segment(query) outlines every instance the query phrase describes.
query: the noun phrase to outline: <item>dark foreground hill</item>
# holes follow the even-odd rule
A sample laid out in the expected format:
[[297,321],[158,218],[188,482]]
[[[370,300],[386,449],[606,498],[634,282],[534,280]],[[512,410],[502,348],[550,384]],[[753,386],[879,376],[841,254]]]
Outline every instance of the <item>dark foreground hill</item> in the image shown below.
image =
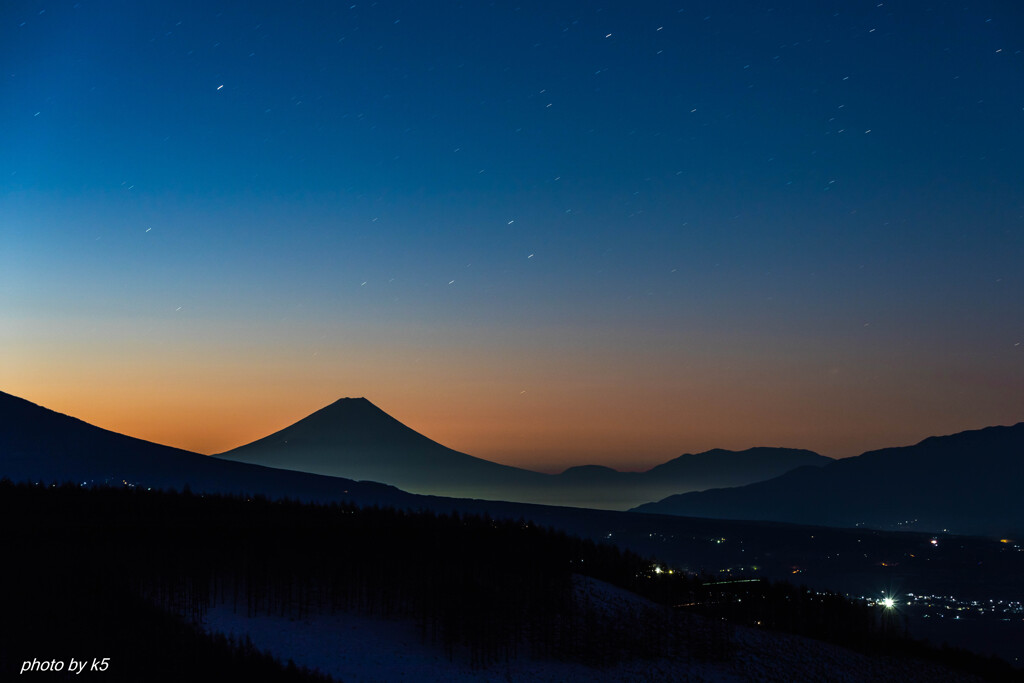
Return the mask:
[[[5,617],[0,622],[0,678],[9,679],[31,661],[74,650],[91,659],[97,651],[110,668],[84,678],[120,681],[177,681],[209,673],[236,678],[230,670],[254,680],[311,680],[241,648],[207,637],[188,624],[203,624],[211,611],[232,615],[243,634],[250,623],[274,621],[274,634],[260,645],[305,663],[306,649],[289,638],[299,623],[316,623],[334,653],[364,646],[349,632],[356,621],[328,618],[348,614],[382,634],[410,628],[455,675],[428,680],[504,680],[523,659],[536,662],[529,670],[549,675],[529,680],[691,680],[695,666],[717,681],[729,671],[742,671],[739,680],[816,680],[836,669],[861,672],[851,680],[974,680],[972,673],[1003,681],[1015,675],[1009,665],[962,653],[941,652],[906,640],[896,622],[872,603],[778,581],[721,582],[683,572],[665,572],[649,559],[516,520],[457,514],[441,515],[345,505],[315,506],[289,502],[103,487],[17,485],[0,481],[0,517],[20,520],[5,537],[20,553],[0,588]],[[345,680],[394,680],[372,664],[358,668],[343,664],[335,671]],[[826,647],[780,634],[753,637],[767,629],[808,635],[843,647]],[[640,660],[657,664],[627,670],[647,675],[615,676],[616,667]],[[402,671],[404,680],[425,680],[416,661]],[[764,656],[766,642],[775,652],[771,659]]]
[[344,398],[273,434],[220,455],[224,459],[359,480],[380,481],[414,493],[608,509],[622,509],[671,494],[714,487],[734,486],[766,479],[801,466],[821,466],[832,460],[803,449],[755,448],[740,452],[718,450],[684,455],[644,472],[621,472],[601,466],[574,467],[554,476],[499,464],[452,450],[414,431],[363,398]]
[[834,526],[914,529],[1017,538],[1024,535],[1024,504],[1020,503],[1024,484],[1024,422],[1011,426],[993,427],[926,439],[913,446],[878,450],[834,462],[822,468],[801,468],[770,480],[739,487],[683,494],[637,507],[635,511],[730,519],[765,520]]

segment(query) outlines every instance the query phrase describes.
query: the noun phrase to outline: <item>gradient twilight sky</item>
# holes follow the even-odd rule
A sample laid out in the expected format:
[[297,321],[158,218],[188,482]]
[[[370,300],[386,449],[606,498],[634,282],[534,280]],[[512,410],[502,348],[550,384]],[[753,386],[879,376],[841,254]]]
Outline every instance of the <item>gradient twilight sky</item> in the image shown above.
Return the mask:
[[640,470],[685,452],[764,445],[807,447],[835,458],[951,432],[1024,420],[1024,12],[1018,2],[807,1],[753,2],[219,2],[12,2],[0,8],[0,389],[110,429],[205,453],[223,451],[275,431],[342,396],[365,396],[404,423],[453,448],[510,464],[552,471],[587,462]]

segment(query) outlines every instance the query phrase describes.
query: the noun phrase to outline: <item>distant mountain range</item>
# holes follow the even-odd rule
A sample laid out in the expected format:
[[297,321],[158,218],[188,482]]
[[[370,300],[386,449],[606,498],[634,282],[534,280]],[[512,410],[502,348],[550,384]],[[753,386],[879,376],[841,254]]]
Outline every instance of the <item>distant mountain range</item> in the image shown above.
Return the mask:
[[763,479],[804,463],[831,462],[811,452],[783,449],[752,449],[741,452],[717,451],[680,457],[644,473],[624,473],[598,466],[575,467],[553,476],[490,462],[444,447],[398,422],[365,399],[342,399],[279,432],[216,458],[116,434],[0,391],[0,478],[62,483],[130,485],[181,490],[186,484],[195,492],[246,493],[324,502],[340,500],[422,508],[414,494],[611,509],[621,509],[680,491],[715,485],[727,485]]
[[1024,532],[1024,422],[1011,426],[999,426],[926,439],[913,446],[883,449],[836,461],[821,468],[800,468],[769,480],[745,486],[674,495],[654,503],[638,506],[634,511],[727,519],[763,520],[835,526],[941,531],[966,534],[1003,535],[1018,539]]
[[[721,475],[715,463],[764,474],[754,468],[763,460],[787,454],[826,465],[801,467],[758,483],[669,496],[633,509],[640,512],[735,520],[755,520],[829,526],[950,532],[1019,538],[1024,535],[1024,505],[1019,504],[1024,485],[1024,423],[928,438],[916,445],[875,451],[833,462],[804,450],[756,449],[741,452],[717,451],[679,457],[643,473],[623,473],[597,466],[573,467],[558,475],[547,475],[496,464],[448,449],[404,426],[364,399],[343,399],[282,431],[225,455],[239,455],[251,448],[270,462],[311,452],[322,455],[327,463],[353,461],[367,468],[353,471],[355,477],[370,478],[375,458],[382,464],[376,472],[401,476],[402,467],[427,471],[426,481],[473,499],[502,493],[501,476],[544,501],[579,505],[586,499],[625,501],[657,486],[677,486],[680,479],[702,487]],[[270,467],[197,454],[114,433],[0,392],[0,477],[49,483],[109,484],[233,494],[242,493],[320,502],[343,501],[414,509],[455,510],[547,519],[557,526],[588,535],[603,527],[632,528],[634,515],[416,495],[385,484]]]
[[684,455],[644,472],[621,472],[602,466],[573,467],[555,476],[503,465],[452,450],[407,427],[364,398],[343,398],[278,432],[215,457],[224,459],[359,480],[370,480],[390,484],[407,491],[422,494],[621,510],[672,494],[715,487],[735,486],[766,479],[801,466],[821,466],[833,460],[806,450],[775,448],[755,448],[740,452],[718,450]]

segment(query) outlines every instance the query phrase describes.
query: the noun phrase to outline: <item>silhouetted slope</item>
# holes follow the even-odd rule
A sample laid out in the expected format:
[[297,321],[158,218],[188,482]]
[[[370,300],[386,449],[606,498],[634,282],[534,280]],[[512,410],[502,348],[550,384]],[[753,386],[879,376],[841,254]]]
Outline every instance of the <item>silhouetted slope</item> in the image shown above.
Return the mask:
[[222,458],[355,479],[381,481],[416,493],[625,510],[636,503],[676,493],[716,486],[739,485],[774,476],[798,466],[824,464],[832,460],[811,452],[793,449],[757,448],[741,452],[718,450],[682,456],[646,472],[619,472],[611,468],[593,465],[574,467],[554,476],[498,464],[452,450],[405,426],[363,398],[344,398],[273,434],[217,456]]
[[[490,462],[447,448],[410,429],[364,399],[342,399],[279,432],[215,458],[152,443],[111,432],[0,392],[0,475],[16,480],[73,481],[90,483],[130,483],[156,488],[181,488],[187,483],[196,491],[261,492],[269,496],[290,496],[310,500],[346,500],[345,489],[355,491],[351,483],[337,484],[332,477],[380,482],[421,494],[621,510],[669,494],[717,485],[739,485],[777,474],[803,463],[819,464],[830,460],[807,451],[761,448],[736,453],[719,450],[676,458],[645,473],[621,472],[602,466],[573,467],[558,475],[543,474]],[[373,496],[385,495],[379,486]]]
[[642,498],[656,499],[681,492],[728,486],[737,486],[767,479],[801,466],[819,467],[833,460],[807,450],[761,447],[740,451],[717,449],[696,454],[684,454],[644,472],[620,472],[610,468],[592,465],[572,467],[556,476],[553,486],[564,503],[597,508],[626,509]]
[[261,494],[271,497],[290,497],[308,501],[350,500],[369,504],[379,502],[395,505],[412,497],[392,487],[231,462],[149,442],[109,431],[42,407],[20,398],[0,392],[0,476],[16,481],[71,482],[88,485],[125,483],[145,487],[182,490],[187,484],[194,492]]
[[660,501],[639,506],[635,511],[731,519],[768,520],[836,526],[863,525],[880,528],[904,528],[993,535],[1012,535],[1024,532],[1024,507],[1019,500],[1024,487],[1024,422],[1010,427],[996,427],[925,439],[916,445],[872,451],[856,457],[839,460],[822,468],[801,468],[767,481],[736,488],[711,490],[672,496]]
[[667,478],[685,478],[696,483],[696,488],[701,489],[731,485],[723,483],[733,477],[735,472],[742,472],[753,480],[767,479],[778,475],[781,468],[785,471],[804,466],[822,466],[831,463],[834,459],[803,449],[755,447],[742,451],[715,449],[697,454],[685,454],[651,469],[646,474]]
[[467,497],[487,497],[543,487],[548,475],[490,462],[445,447],[402,424],[364,398],[343,398],[284,429],[249,444],[215,456],[224,459],[361,480],[382,481],[414,492]]

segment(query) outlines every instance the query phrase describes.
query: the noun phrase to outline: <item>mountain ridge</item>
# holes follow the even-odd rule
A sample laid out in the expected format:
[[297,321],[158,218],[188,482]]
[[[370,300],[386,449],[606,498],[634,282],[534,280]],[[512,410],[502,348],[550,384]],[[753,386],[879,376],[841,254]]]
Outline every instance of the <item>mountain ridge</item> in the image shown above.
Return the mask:
[[0,391],[0,476],[11,480],[50,483],[72,482],[87,486],[109,484],[180,490],[187,488],[200,492],[288,497],[310,502],[330,502],[344,499],[367,504],[386,502],[394,504],[403,497],[416,498],[392,486],[371,482],[360,482],[305,473],[273,469],[258,465],[221,461],[208,456],[114,432],[10,394]]
[[[408,427],[366,399],[361,397],[339,399],[282,429],[248,444],[213,456],[222,459],[360,480],[381,481],[415,493],[435,493],[460,497],[483,497],[505,485],[525,487],[541,485],[546,475],[485,460],[451,449]],[[459,486],[459,478],[468,480]]]
[[[246,445],[273,454],[274,458],[252,458],[247,464],[344,479],[378,482],[415,493],[452,497],[621,510],[681,491],[707,487],[722,482],[694,477],[687,471],[655,481],[648,473],[622,472],[599,465],[578,466],[555,476],[491,462],[450,449],[407,427],[364,397],[339,399],[285,428]],[[178,459],[198,482],[213,476],[219,490],[242,490],[245,482],[229,489],[228,471],[206,463],[236,458],[207,456],[109,431],[0,391],[0,442],[8,475],[46,479],[59,471],[64,479],[107,482],[130,481],[140,472],[160,486],[182,487],[185,476],[167,463]],[[334,472],[316,462],[283,462],[283,458],[310,451],[328,460],[335,457],[339,446],[355,454],[356,469]],[[727,483],[744,483],[776,472],[750,477],[734,461],[726,470]],[[407,475],[418,463],[434,479],[424,484]],[[700,461],[701,454],[686,454],[666,463]],[[823,463],[830,460],[807,451],[792,451]],[[775,462],[776,471],[785,471],[798,462]],[[241,479],[251,479],[256,490],[261,477],[249,471]],[[754,452],[784,454],[784,449],[750,449]],[[31,462],[45,451],[46,465]],[[459,476],[465,479],[455,487],[449,481]],[[316,445],[325,438],[331,442],[326,448]]]
[[807,450],[758,447],[737,452],[720,449],[699,454],[684,454],[644,472],[622,472],[601,465],[582,465],[551,475],[493,462],[451,449],[408,427],[366,399],[342,398],[265,437],[214,456],[219,458],[354,479],[381,481],[414,493],[608,509],[624,509],[671,493],[744,483],[764,479],[802,465],[822,465],[832,460]]
[[690,516],[800,523],[810,520],[831,526],[867,526],[875,528],[899,528],[987,535],[1024,535],[1024,507],[1015,502],[1024,486],[1024,421],[1010,426],[993,426],[942,436],[930,436],[912,445],[878,449],[831,463],[821,468],[797,469],[767,480],[742,486],[684,493],[632,508],[632,511]]

